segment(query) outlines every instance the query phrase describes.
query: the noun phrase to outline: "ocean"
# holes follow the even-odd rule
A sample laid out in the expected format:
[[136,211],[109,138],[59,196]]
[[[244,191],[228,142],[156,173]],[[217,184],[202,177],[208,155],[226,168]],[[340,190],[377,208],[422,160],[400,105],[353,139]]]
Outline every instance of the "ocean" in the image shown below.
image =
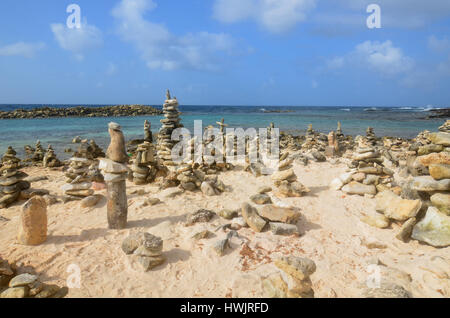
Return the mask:
[[[267,128],[272,121],[280,130],[295,134],[304,134],[310,123],[316,131],[327,133],[336,129],[338,120],[342,123],[343,130],[346,135],[355,135],[365,134],[366,127],[374,127],[377,136],[392,136],[408,138],[413,138],[420,132],[424,130],[436,131],[438,127],[444,123],[446,119],[424,119],[431,108],[395,107],[296,107],[291,106],[281,107],[235,106],[180,106],[182,124],[193,132],[194,120],[203,120],[203,127],[214,125],[223,118],[230,128]],[[17,151],[20,158],[24,156],[24,146],[29,145],[33,146],[38,138],[45,149],[49,143],[53,146],[59,157],[63,159],[68,158],[63,149],[69,148],[76,149],[76,145],[70,144],[73,138],[78,135],[83,139],[93,139],[105,150],[109,141],[107,126],[109,122],[114,121],[121,125],[127,141],[135,139],[143,138],[143,125],[145,120],[149,120],[152,125],[152,130],[155,134],[161,126],[160,122],[161,116],[147,116],[143,117],[85,118],[20,119],[16,120],[0,120],[0,154],[3,154],[10,145]],[[0,110],[11,110],[19,108],[36,108],[44,105],[0,105]],[[84,106],[97,107],[106,105],[45,105],[52,107],[65,107]],[[268,111],[292,111],[288,112],[274,113]],[[151,105],[157,108],[163,107]]]

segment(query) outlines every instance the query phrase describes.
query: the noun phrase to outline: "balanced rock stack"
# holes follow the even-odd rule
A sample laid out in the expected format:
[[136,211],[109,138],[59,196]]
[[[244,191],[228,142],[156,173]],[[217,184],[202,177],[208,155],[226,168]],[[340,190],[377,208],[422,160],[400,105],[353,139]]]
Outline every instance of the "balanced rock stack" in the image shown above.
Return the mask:
[[[404,183],[403,189],[404,195],[408,196],[414,199],[421,199],[426,207],[429,207],[424,219],[417,223],[414,227],[412,238],[437,247],[444,247],[450,245],[450,141],[450,133],[444,132],[437,133],[428,133],[427,138],[429,143],[425,146],[427,149],[427,154],[409,158],[408,163],[408,170],[412,173],[413,178]],[[418,153],[424,153],[423,148],[419,148]]]
[[103,150],[96,144],[95,140],[90,140],[89,145],[88,152],[89,150],[95,160],[97,158],[101,158],[105,157],[105,154]]
[[136,150],[137,154],[131,169],[133,172],[133,182],[137,185],[142,185],[147,184],[153,181],[156,175],[157,170],[156,167],[156,162],[154,156],[154,146],[149,142],[145,141],[144,143],[139,145]]
[[161,119],[162,127],[160,130],[158,135],[157,148],[157,153],[158,157],[162,160],[164,165],[169,166],[174,166],[175,164],[172,159],[172,151],[175,141],[171,141],[172,133],[175,129],[183,127],[180,123],[181,119],[179,117],[180,113],[178,109],[179,104],[176,97],[172,98],[168,89],[167,91],[166,98],[167,98],[163,106],[163,111],[165,119]]
[[86,158],[74,157],[69,160],[69,167],[65,174],[66,178],[67,176],[66,184],[61,188],[66,196],[66,199],[71,200],[80,200],[86,197],[91,196],[94,192],[91,188],[92,184],[89,175],[89,168],[93,162]]
[[293,169],[292,164],[294,160],[288,158],[289,153],[287,153],[280,158],[280,162],[278,167],[278,171],[272,174],[272,179],[277,189],[276,195],[281,198],[294,197],[300,197],[304,194],[310,192],[310,190],[298,181],[297,182],[298,178]]
[[263,280],[264,291],[272,298],[314,298],[314,292],[312,288],[312,283],[310,277],[316,270],[316,264],[310,259],[289,256],[287,257],[281,257],[275,261],[275,266],[279,268],[282,272],[273,274]]
[[163,243],[162,239],[153,235],[149,233],[139,233],[128,236],[123,242],[122,245],[122,249],[126,255],[132,255],[132,260],[136,260],[143,268],[146,272],[164,263],[165,262],[165,258],[162,253],[163,249]]
[[32,157],[32,161],[36,163],[39,163],[43,161],[44,155],[44,151],[41,144],[39,140],[38,140],[36,144],[36,147],[34,153]]
[[90,160],[90,161],[94,159],[94,155],[92,151],[92,149],[87,140],[84,140],[80,142],[77,150],[74,154],[73,156],[77,158],[84,158]]
[[61,162],[59,160],[56,156],[55,152],[50,144],[49,146],[48,144],[48,148],[46,153],[43,159],[43,166],[47,168],[47,167],[50,168],[60,167],[61,166]]
[[18,200],[22,191],[30,188],[30,183],[24,180],[28,175],[18,170],[20,166],[16,160],[11,159],[4,162],[0,170],[0,209],[6,208],[10,205]]
[[370,127],[368,127],[366,131],[366,135],[365,140],[368,144],[369,145],[375,146],[377,143],[377,138],[374,132],[374,128]]
[[21,160],[20,159],[16,157],[17,153],[12,147],[13,146],[9,146],[7,150],[3,156],[1,162],[3,163],[7,162],[11,162],[19,164]]
[[123,229],[127,226],[128,204],[126,190],[126,181],[129,170],[126,164],[128,163],[129,158],[126,150],[125,139],[120,125],[116,123],[109,123],[108,128],[111,140],[106,154],[108,159],[100,159],[100,163],[99,167],[104,174],[107,187],[107,214],[108,224],[110,229]]
[[145,120],[144,127],[144,141],[146,142],[153,143],[153,135],[151,129],[151,123],[147,120]]

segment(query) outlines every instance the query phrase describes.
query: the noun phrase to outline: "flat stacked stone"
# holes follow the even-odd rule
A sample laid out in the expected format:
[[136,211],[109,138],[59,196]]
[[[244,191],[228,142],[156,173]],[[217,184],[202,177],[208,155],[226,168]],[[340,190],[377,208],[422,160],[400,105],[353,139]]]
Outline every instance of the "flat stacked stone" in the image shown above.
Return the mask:
[[176,142],[171,140],[172,134],[175,129],[183,127],[181,123],[181,119],[179,117],[180,113],[178,109],[179,104],[176,97],[172,98],[168,89],[166,96],[167,98],[163,106],[163,113],[165,118],[161,120],[162,127],[161,128],[158,135],[157,148],[157,153],[158,157],[162,160],[164,165],[169,166],[174,166],[175,164],[172,159],[172,150]]
[[19,162],[12,160],[4,162],[0,170],[0,209],[6,208],[19,199],[22,190],[26,190],[30,188],[30,182],[22,180],[28,176],[26,173],[19,171]]
[[67,178],[66,183],[62,188],[65,195],[68,196],[68,199],[80,200],[86,197],[90,196],[95,192],[90,188],[92,187],[91,178],[89,175],[90,169],[89,169],[93,163],[91,159],[80,157],[74,157],[69,160],[69,167],[65,174]]
[[34,163],[38,163],[42,162],[45,154],[44,153],[44,149],[43,149],[41,144],[39,140],[38,140],[35,147],[36,147],[34,152],[32,158],[31,158]]
[[17,163],[19,164],[21,160],[20,159],[16,157],[17,153],[12,147],[13,146],[9,146],[7,150],[3,156],[1,161],[2,163],[9,162]]
[[43,159],[43,166],[47,168],[47,167],[50,168],[60,167],[61,166],[61,162],[60,161],[57,157],[51,145],[48,145],[48,148],[45,155]]
[[137,261],[143,268],[145,272],[146,272],[164,263],[166,258],[163,255],[163,240],[149,233],[138,233],[129,236],[123,241],[122,245],[122,249],[126,255],[131,255],[132,261]]
[[136,153],[136,157],[132,166],[130,167],[133,172],[133,182],[137,185],[142,185],[147,184],[153,181],[156,175],[157,170],[155,158],[154,153],[155,150],[153,145],[149,142],[145,141],[145,142],[137,147]]
[[369,145],[375,146],[377,143],[377,138],[374,131],[374,128],[370,127],[368,127],[366,131],[366,135],[365,140]]

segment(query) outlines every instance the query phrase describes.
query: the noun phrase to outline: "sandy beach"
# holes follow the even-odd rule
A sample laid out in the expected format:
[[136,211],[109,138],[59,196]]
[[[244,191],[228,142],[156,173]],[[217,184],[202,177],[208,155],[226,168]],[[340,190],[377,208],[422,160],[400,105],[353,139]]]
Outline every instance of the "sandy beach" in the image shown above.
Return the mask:
[[[79,266],[81,273],[81,289],[69,289],[69,297],[267,297],[262,282],[264,278],[280,270],[272,264],[275,258],[286,255],[310,258],[317,264],[317,271],[311,276],[312,286],[316,297],[361,297],[369,275],[368,265],[375,263],[384,264],[382,278],[401,285],[415,297],[450,297],[450,247],[438,249],[415,241],[404,243],[394,237],[400,226],[394,223],[389,229],[377,229],[359,220],[366,214],[375,211],[375,199],[366,197],[347,195],[329,188],[330,182],[348,169],[341,158],[335,163],[312,163],[305,167],[294,163],[294,169],[301,182],[311,190],[309,194],[299,198],[278,199],[269,193],[275,204],[296,207],[301,210],[301,217],[297,224],[301,236],[276,236],[270,232],[256,233],[247,227],[239,230],[240,239],[232,238],[230,248],[222,258],[212,250],[212,243],[226,234],[222,229],[214,230],[228,221],[217,216],[210,223],[200,223],[190,227],[184,225],[186,215],[202,208],[217,212],[223,209],[237,209],[263,186],[273,186],[269,176],[256,177],[239,169],[220,174],[219,179],[230,189],[219,196],[208,197],[199,192],[187,192],[172,198],[164,198],[156,185],[138,186],[127,184],[129,222],[125,230],[108,230],[106,215],[106,199],[104,198],[93,208],[80,208],[80,202],[59,203],[48,207],[48,239],[44,244],[34,247],[19,245],[16,239],[23,200],[0,212],[9,221],[0,221],[0,256],[24,268],[32,266],[42,282],[65,286],[70,273],[66,272],[71,263]],[[164,242],[163,252],[168,261],[148,272],[144,272],[122,252],[121,243],[128,235],[136,232],[149,232],[162,238]],[[48,180],[33,183],[34,189],[48,189],[52,195],[62,195],[61,186],[65,183],[63,174],[56,170],[31,167],[22,170],[31,176],[47,176]],[[191,236],[203,230],[209,230],[215,234],[214,238],[197,241]],[[141,207],[147,198],[158,198],[163,202],[154,206]],[[106,189],[95,193],[106,195]],[[145,194],[135,192],[144,189]]]

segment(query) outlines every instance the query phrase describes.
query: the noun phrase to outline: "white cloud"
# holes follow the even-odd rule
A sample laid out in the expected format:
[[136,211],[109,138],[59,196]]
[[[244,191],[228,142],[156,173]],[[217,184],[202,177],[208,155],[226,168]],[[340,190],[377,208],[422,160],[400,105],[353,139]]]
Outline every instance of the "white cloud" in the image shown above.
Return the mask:
[[428,41],[428,45],[430,49],[436,52],[441,53],[445,52],[450,50],[450,43],[449,39],[445,37],[446,38],[439,39],[435,36],[433,35],[429,37]]
[[117,66],[113,63],[109,63],[107,68],[106,73],[109,76],[111,76],[117,73]]
[[388,77],[406,73],[412,70],[415,65],[414,59],[405,55],[401,48],[395,47],[391,41],[386,41],[382,43],[375,41],[365,41],[364,43],[358,44],[352,52],[344,56],[332,58],[326,62],[328,69],[337,69],[345,66],[343,65],[360,66]]
[[121,38],[125,41],[133,44],[150,69],[154,69],[173,70],[183,68],[201,70],[212,70],[217,69],[218,60],[220,53],[231,53],[234,46],[234,41],[231,36],[223,33],[218,34],[205,32],[195,33],[189,33],[183,36],[176,36],[169,31],[166,26],[146,20],[143,16],[146,12],[153,10],[157,7],[156,3],[151,0],[123,0],[113,9],[112,13],[119,23],[118,32]]
[[45,46],[45,44],[41,42],[37,43],[32,43],[19,42],[11,44],[1,47],[0,48],[0,56],[20,56],[28,58],[32,58],[36,53],[38,51],[42,50]]
[[246,20],[251,20],[255,21],[263,27],[271,32],[276,33],[284,32],[292,28],[297,24],[306,20],[307,13],[315,7],[317,0],[216,0],[213,9],[213,14],[216,19],[225,23],[231,23],[240,22]]
[[73,53],[76,59],[81,60],[84,58],[84,54],[86,50],[97,48],[103,45],[103,41],[102,32],[95,25],[89,25],[85,20],[81,28],[77,28],[69,29],[66,25],[60,24],[51,24],[51,29],[58,43],[62,49],[69,51]]

